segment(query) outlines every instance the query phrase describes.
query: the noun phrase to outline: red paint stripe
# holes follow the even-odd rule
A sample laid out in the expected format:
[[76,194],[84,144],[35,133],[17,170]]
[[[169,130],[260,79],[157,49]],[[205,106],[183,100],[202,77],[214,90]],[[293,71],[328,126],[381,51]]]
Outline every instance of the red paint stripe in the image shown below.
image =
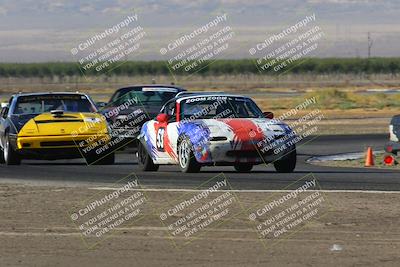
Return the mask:
[[[254,144],[253,146],[250,141],[258,141],[263,139],[264,137],[262,131],[258,130],[258,128],[256,124],[250,120],[246,119],[222,119],[221,121],[228,125],[232,130],[234,132],[235,138],[236,136],[235,141],[243,142],[241,149],[244,150],[255,150]],[[254,132],[251,134],[249,133]]]

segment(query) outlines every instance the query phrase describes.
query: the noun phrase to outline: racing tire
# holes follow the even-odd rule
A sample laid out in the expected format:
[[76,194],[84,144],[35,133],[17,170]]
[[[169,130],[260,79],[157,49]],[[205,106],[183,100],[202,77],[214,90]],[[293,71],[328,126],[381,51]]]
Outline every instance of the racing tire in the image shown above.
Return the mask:
[[0,164],[4,164],[5,162],[3,149],[0,145]]
[[292,151],[280,159],[274,162],[274,166],[277,172],[280,173],[289,173],[293,172],[296,166],[297,158],[297,154],[296,149],[293,149]]
[[10,143],[10,139],[8,133],[5,138],[5,142],[4,147],[2,151],[4,162],[7,165],[20,165],[21,163],[21,159],[17,152],[13,149]]
[[191,142],[189,138],[185,136],[183,136],[180,140],[180,141],[178,145],[178,158],[179,166],[182,172],[185,173],[196,173],[200,171],[201,167],[201,166],[197,161],[194,155]]
[[237,163],[239,164],[235,164],[234,167],[236,171],[242,173],[246,173],[251,171],[253,167],[253,164],[245,163]]
[[138,165],[142,171],[156,171],[159,169],[159,165],[154,163],[150,155],[144,146],[141,142],[139,142],[138,147]]

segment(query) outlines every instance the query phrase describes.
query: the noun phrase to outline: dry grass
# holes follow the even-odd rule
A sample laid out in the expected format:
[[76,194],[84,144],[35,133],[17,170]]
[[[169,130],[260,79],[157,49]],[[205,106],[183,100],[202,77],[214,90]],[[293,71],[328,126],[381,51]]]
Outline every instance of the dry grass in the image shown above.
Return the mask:
[[390,95],[382,93],[370,94],[359,94],[352,91],[339,90],[334,88],[326,88],[323,90],[310,91],[301,96],[276,98],[254,97],[261,107],[270,108],[274,110],[285,109],[296,106],[303,102],[307,99],[315,97],[316,101],[316,104],[308,106],[308,109],[313,109],[317,108],[325,110],[351,110],[360,110],[376,112],[376,111],[400,108],[400,94],[390,94]]

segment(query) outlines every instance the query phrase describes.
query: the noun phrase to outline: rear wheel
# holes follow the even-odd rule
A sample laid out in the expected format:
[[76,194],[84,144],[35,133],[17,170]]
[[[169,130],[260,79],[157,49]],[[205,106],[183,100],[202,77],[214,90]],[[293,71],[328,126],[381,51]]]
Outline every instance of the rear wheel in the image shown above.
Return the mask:
[[10,143],[10,138],[8,134],[7,134],[5,138],[5,142],[3,150],[3,158],[6,165],[20,165],[21,163],[21,159],[19,155],[17,153],[12,147]]
[[297,156],[296,149],[293,149],[290,153],[284,156],[284,157],[279,160],[274,162],[274,166],[277,172],[282,173],[289,173],[293,172],[296,166]]
[[0,162],[1,164],[5,163],[4,155],[3,148],[0,147]]
[[242,173],[250,172],[252,170],[253,166],[252,164],[246,163],[238,163],[234,165],[235,170]]
[[154,163],[150,155],[144,146],[141,142],[139,142],[138,147],[138,164],[139,166],[142,171],[156,171],[159,169],[159,165]]
[[193,153],[192,145],[189,139],[190,138],[183,136],[181,140],[178,145],[178,155],[179,165],[182,172],[187,173],[195,173],[200,171],[201,167],[201,166],[197,161]]

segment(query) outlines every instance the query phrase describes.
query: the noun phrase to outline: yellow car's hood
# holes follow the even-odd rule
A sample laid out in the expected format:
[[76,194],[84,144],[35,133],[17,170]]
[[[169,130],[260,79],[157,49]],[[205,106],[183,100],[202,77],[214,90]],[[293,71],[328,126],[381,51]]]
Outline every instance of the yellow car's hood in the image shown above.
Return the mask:
[[50,113],[43,113],[31,119],[23,126],[17,136],[37,136],[50,135],[54,136],[59,135],[72,135],[74,136],[91,134],[96,133],[107,133],[107,123],[105,119],[101,114],[93,113],[85,113],[65,112],[63,115],[57,116]]

